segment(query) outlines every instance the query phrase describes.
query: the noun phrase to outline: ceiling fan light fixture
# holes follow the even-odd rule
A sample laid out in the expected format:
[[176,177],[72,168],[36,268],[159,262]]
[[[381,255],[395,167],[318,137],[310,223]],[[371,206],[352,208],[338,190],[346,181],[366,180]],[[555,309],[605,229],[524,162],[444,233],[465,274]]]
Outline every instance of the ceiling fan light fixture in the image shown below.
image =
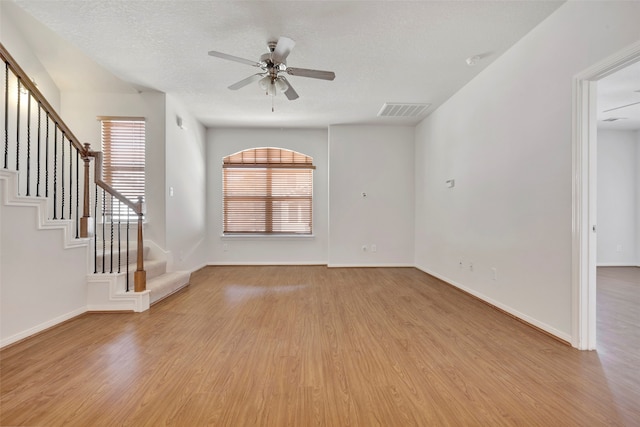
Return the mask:
[[258,81],[258,83],[261,89],[265,91],[268,91],[268,88],[271,83],[271,77],[269,76],[265,76]]
[[277,92],[276,87],[270,76],[266,76],[261,79],[260,79],[258,83],[261,89],[269,96],[275,96]]
[[287,58],[296,43],[292,39],[285,37],[281,37],[276,41],[268,41],[269,52],[262,55],[258,62],[216,51],[210,51],[207,53],[211,56],[244,64],[259,68],[261,71],[229,86],[228,89],[233,90],[237,90],[257,81],[261,89],[268,95],[275,96],[279,90],[286,98],[291,101],[298,99],[299,96],[287,79],[283,76],[277,75],[280,73],[286,73],[290,75],[331,81],[335,79],[335,72],[329,71],[300,68],[291,68],[287,66]]
[[277,78],[275,81],[275,85],[276,87],[279,91],[284,93],[285,92],[289,89],[289,85],[281,78]]

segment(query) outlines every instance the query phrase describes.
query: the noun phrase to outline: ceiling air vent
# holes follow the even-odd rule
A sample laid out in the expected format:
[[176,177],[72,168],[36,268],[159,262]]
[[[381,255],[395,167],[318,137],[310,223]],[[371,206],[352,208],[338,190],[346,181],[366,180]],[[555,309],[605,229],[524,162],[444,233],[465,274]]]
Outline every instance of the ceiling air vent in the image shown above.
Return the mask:
[[409,103],[385,103],[377,115],[380,117],[417,117],[423,115],[427,110],[430,104]]

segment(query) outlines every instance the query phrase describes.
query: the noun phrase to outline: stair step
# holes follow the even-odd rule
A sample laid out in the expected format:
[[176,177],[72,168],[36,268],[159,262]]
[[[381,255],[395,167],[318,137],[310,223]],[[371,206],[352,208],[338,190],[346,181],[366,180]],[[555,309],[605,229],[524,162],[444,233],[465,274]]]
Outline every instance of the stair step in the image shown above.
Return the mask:
[[[154,278],[162,275],[166,273],[166,268],[167,262],[163,260],[144,260],[144,270],[146,271],[146,275],[147,281]],[[134,262],[129,264],[129,273],[132,274],[137,270],[137,266],[136,262]]]
[[[105,263],[105,269],[109,270],[111,266],[111,252],[108,246],[106,251],[104,254],[100,252],[102,250],[102,246],[101,242],[98,242],[98,253],[95,260],[96,266],[96,270],[100,272],[102,271],[103,259]],[[129,249],[129,264],[134,264],[137,260],[137,253],[136,244],[130,244]],[[122,267],[127,264],[127,255],[125,247],[123,246],[120,252],[120,261]],[[119,251],[114,247],[113,256],[113,260],[114,270],[117,270],[118,258]],[[149,247],[144,247],[143,257],[146,261],[149,253]]]
[[150,292],[150,304],[153,304],[163,299],[181,289],[189,284],[190,276],[190,272],[186,271],[177,271],[175,272],[169,272],[156,277],[150,280],[147,280],[147,288]]

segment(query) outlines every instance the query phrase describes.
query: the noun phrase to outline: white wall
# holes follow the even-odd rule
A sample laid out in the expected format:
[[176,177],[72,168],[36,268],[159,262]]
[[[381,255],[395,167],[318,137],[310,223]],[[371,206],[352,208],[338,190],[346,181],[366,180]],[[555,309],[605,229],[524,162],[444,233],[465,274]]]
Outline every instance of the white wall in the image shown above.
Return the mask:
[[[0,202],[0,331],[0,347],[4,346],[80,314],[86,310],[87,289],[86,280],[87,247],[64,249],[63,230],[40,230],[35,227],[38,222],[36,207],[7,206]],[[0,185],[0,200],[5,200],[4,185]]]
[[0,41],[9,53],[17,62],[30,78],[35,79],[40,91],[55,110],[60,113],[60,92],[45,68],[33,53],[31,48],[25,41],[25,37],[12,21],[11,15],[7,9],[11,7],[18,7],[4,1],[0,1]]
[[[326,264],[326,259],[328,234],[327,223],[328,200],[327,173],[328,169],[327,140],[327,131],[310,129],[207,129],[207,215],[208,247],[207,260],[209,264]],[[222,237],[223,214],[222,209],[222,157],[250,148],[268,146],[289,149],[311,156],[315,166],[313,187],[313,237],[244,237],[234,236]]]
[[602,266],[629,266],[636,265],[637,255],[637,231],[639,214],[637,210],[637,190],[639,167],[637,152],[638,148],[637,131],[598,130],[597,211],[598,234],[597,241],[597,265]]
[[[414,149],[414,128],[406,126],[339,125],[330,127],[329,134],[329,243],[328,266],[413,266],[413,232],[414,214],[413,191],[414,169],[413,159]],[[372,245],[376,245],[376,251],[372,252]]]
[[[166,248],[172,255],[172,270],[192,270],[203,266],[206,262],[206,232],[207,228],[206,209],[206,130],[186,109],[183,105],[170,96],[167,96],[166,115],[166,185],[165,193],[166,201]],[[183,120],[183,129],[178,126],[177,117]]]
[[636,195],[636,263],[635,265],[640,268],[640,131],[637,131],[636,134]]
[[[567,2],[422,122],[416,129],[416,215],[415,262],[418,267],[442,278],[566,340],[571,341],[572,321],[572,180],[572,79],[574,75],[640,39],[639,2]],[[444,187],[446,179],[456,179],[456,187],[450,191]]]
[[[65,249],[62,230],[37,230],[37,211],[35,207],[5,206],[4,183],[0,190],[0,347],[9,344],[81,313],[86,310],[86,248]],[[0,0],[0,41],[29,76],[36,79],[39,89],[47,98],[56,111],[60,112],[60,92],[45,69],[35,56],[19,31],[5,12],[6,4]]]
[[98,116],[137,116],[146,118],[146,163],[145,168],[147,213],[145,217],[144,238],[152,240],[162,248],[166,248],[166,226],[165,161],[166,157],[165,144],[165,94],[157,92],[127,93],[62,92],[61,116],[78,139],[83,142],[90,143],[93,150],[101,150],[100,122],[96,120]]

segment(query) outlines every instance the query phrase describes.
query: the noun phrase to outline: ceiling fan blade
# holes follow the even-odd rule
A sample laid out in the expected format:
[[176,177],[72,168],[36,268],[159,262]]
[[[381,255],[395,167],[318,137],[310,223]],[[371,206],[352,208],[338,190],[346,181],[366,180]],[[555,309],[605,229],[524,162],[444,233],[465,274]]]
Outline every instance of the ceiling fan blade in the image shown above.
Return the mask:
[[291,51],[295,45],[294,40],[286,37],[280,37],[274,50],[272,54],[272,61],[277,64],[284,62]]
[[242,58],[228,54],[216,51],[210,51],[209,50],[208,55],[237,62],[257,67],[261,67],[262,64],[258,62]]
[[298,68],[287,67],[286,71],[289,75],[305,77],[320,79],[327,80],[335,80],[335,74],[334,72],[318,70]]
[[266,72],[265,74],[261,73],[257,73],[257,74],[252,75],[236,83],[229,86],[228,89],[235,90],[237,90],[250,84],[261,79],[262,77],[266,76]]
[[292,87],[290,82],[282,76],[278,77],[278,78],[283,80],[287,85],[288,87],[284,94],[289,100],[294,100],[299,98],[299,96],[296,91]]

